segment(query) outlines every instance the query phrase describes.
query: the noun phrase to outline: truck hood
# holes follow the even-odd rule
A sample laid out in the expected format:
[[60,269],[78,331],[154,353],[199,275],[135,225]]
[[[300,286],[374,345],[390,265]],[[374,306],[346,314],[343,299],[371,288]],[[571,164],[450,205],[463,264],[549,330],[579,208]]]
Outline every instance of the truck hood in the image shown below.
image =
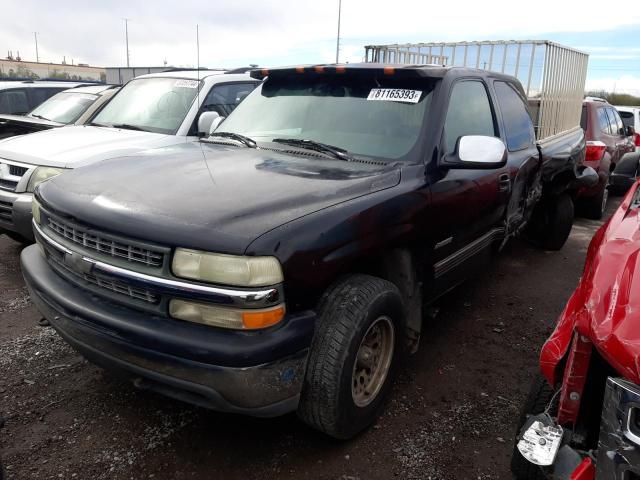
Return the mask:
[[633,201],[640,186],[640,182],[632,187],[611,219],[598,230],[590,243],[582,279],[560,317],[557,327],[543,347],[541,354],[541,369],[552,385],[558,380],[558,366],[567,351],[575,331],[589,339],[599,352],[618,373],[636,384],[640,384],[640,322],[638,317],[640,310],[640,207]]
[[0,142],[0,158],[29,164],[68,168],[73,168],[89,164],[98,161],[130,154],[153,148],[164,146],[186,141],[186,137],[180,137],[155,133],[86,125],[84,126],[71,126],[42,131],[27,135],[12,137]]
[[243,254],[252,241],[268,231],[300,217],[348,200],[396,185],[400,179],[400,167],[334,160],[324,157],[302,157],[270,150],[194,142],[150,151],[138,156],[114,159],[59,175],[41,185],[37,193],[44,203],[58,212],[99,229],[168,246],[180,246],[232,254]]

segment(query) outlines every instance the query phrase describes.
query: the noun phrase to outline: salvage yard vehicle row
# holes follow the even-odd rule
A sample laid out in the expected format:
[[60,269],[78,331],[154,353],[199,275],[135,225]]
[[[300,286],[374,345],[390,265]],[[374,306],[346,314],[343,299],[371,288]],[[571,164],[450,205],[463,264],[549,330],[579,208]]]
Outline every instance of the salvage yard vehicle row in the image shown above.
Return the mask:
[[259,83],[247,74],[224,70],[183,71],[179,70],[140,76],[127,83],[87,125],[71,126],[5,139],[0,144],[0,231],[24,242],[32,242],[34,237],[31,222],[31,203],[35,186],[42,181],[79,166],[155,148],[195,141],[203,135],[207,135],[214,120],[229,113]]
[[523,232],[533,241],[548,249],[561,249],[571,229],[574,213],[568,191],[597,180],[594,170],[584,167],[585,141],[579,125],[537,142],[522,85],[509,75],[463,68],[353,64],[305,66],[254,71],[251,78],[263,82],[205,139],[89,165],[45,181],[36,188],[33,219],[38,245],[24,249],[20,261],[33,301],[68,343],[96,363],[124,373],[140,386],[218,410],[270,417],[295,410],[307,424],[337,438],[350,438],[371,424],[383,407],[402,353],[417,349],[425,305],[478,271],[504,241]]

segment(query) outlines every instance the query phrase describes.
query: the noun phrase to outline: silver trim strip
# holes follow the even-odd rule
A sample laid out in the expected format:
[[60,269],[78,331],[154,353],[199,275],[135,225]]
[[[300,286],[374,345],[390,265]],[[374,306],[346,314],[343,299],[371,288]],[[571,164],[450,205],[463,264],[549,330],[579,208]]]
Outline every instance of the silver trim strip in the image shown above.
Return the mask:
[[485,248],[495,240],[504,235],[504,228],[495,228],[438,262],[434,266],[434,272],[436,279],[459,265],[472,256]]
[[49,244],[61,252],[65,254],[71,255],[73,252],[56,241],[44,233],[40,226],[36,222],[33,218],[32,224],[37,233],[41,235]]
[[[271,306],[281,302],[281,297],[279,289],[274,287],[265,288],[260,290],[235,290],[167,279],[137,272],[108,264],[83,255],[82,261],[89,263],[92,271],[113,277],[124,279],[134,284],[145,285],[152,287],[162,293],[172,294],[183,297],[196,297],[224,304],[242,307],[258,307]],[[33,219],[33,225],[38,235],[50,245],[65,254],[74,255],[73,251],[62,245],[47,235]]]
[[452,243],[453,239],[453,237],[449,237],[445,239],[435,244],[434,250],[435,249],[436,250]]

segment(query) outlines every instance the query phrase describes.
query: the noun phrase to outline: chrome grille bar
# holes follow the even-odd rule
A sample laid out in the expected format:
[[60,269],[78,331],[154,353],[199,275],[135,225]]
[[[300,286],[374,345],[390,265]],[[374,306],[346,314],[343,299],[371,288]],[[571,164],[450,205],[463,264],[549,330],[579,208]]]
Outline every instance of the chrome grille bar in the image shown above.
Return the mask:
[[89,232],[73,224],[48,216],[48,227],[57,234],[71,241],[84,247],[113,257],[126,259],[127,261],[140,263],[152,267],[161,267],[164,260],[164,256],[162,252],[154,251],[150,249],[141,248],[130,244],[116,241],[108,238],[102,235],[98,232]]
[[[96,274],[133,287],[143,289],[147,288],[155,294],[205,300],[224,305],[246,308],[263,308],[275,305],[281,302],[284,295],[282,285],[257,289],[235,289],[194,283],[149,275],[108,264],[98,260],[82,255],[81,261],[90,265],[91,274]],[[43,242],[57,250],[61,255],[75,255],[72,251],[58,242],[42,229],[34,220],[32,224],[38,241]]]
[[159,296],[144,288],[138,288],[110,279],[101,278],[101,277],[86,273],[81,274],[71,269],[54,257],[48,257],[54,265],[77,278],[94,285],[116,293],[126,295],[132,298],[145,301],[151,303],[158,303]]

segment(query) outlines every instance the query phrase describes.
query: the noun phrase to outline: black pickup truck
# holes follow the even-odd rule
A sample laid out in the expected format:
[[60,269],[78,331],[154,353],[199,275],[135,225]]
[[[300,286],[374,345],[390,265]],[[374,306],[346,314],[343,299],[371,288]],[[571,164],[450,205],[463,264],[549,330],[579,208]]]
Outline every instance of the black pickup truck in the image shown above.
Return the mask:
[[308,424],[338,439],[352,437],[375,420],[389,392],[400,354],[417,349],[425,306],[482,267],[503,242],[522,231],[545,248],[560,249],[572,227],[573,207],[568,191],[580,182],[597,179],[596,173],[584,168],[585,142],[580,127],[539,145],[521,86],[514,77],[472,69],[365,64],[342,66],[323,65],[254,71],[253,77],[266,79],[207,139],[79,168],[40,184],[34,196],[33,225],[38,244],[22,250],[21,263],[32,300],[65,340],[93,362],[131,377],[135,385],[217,410],[270,417],[294,411]]

